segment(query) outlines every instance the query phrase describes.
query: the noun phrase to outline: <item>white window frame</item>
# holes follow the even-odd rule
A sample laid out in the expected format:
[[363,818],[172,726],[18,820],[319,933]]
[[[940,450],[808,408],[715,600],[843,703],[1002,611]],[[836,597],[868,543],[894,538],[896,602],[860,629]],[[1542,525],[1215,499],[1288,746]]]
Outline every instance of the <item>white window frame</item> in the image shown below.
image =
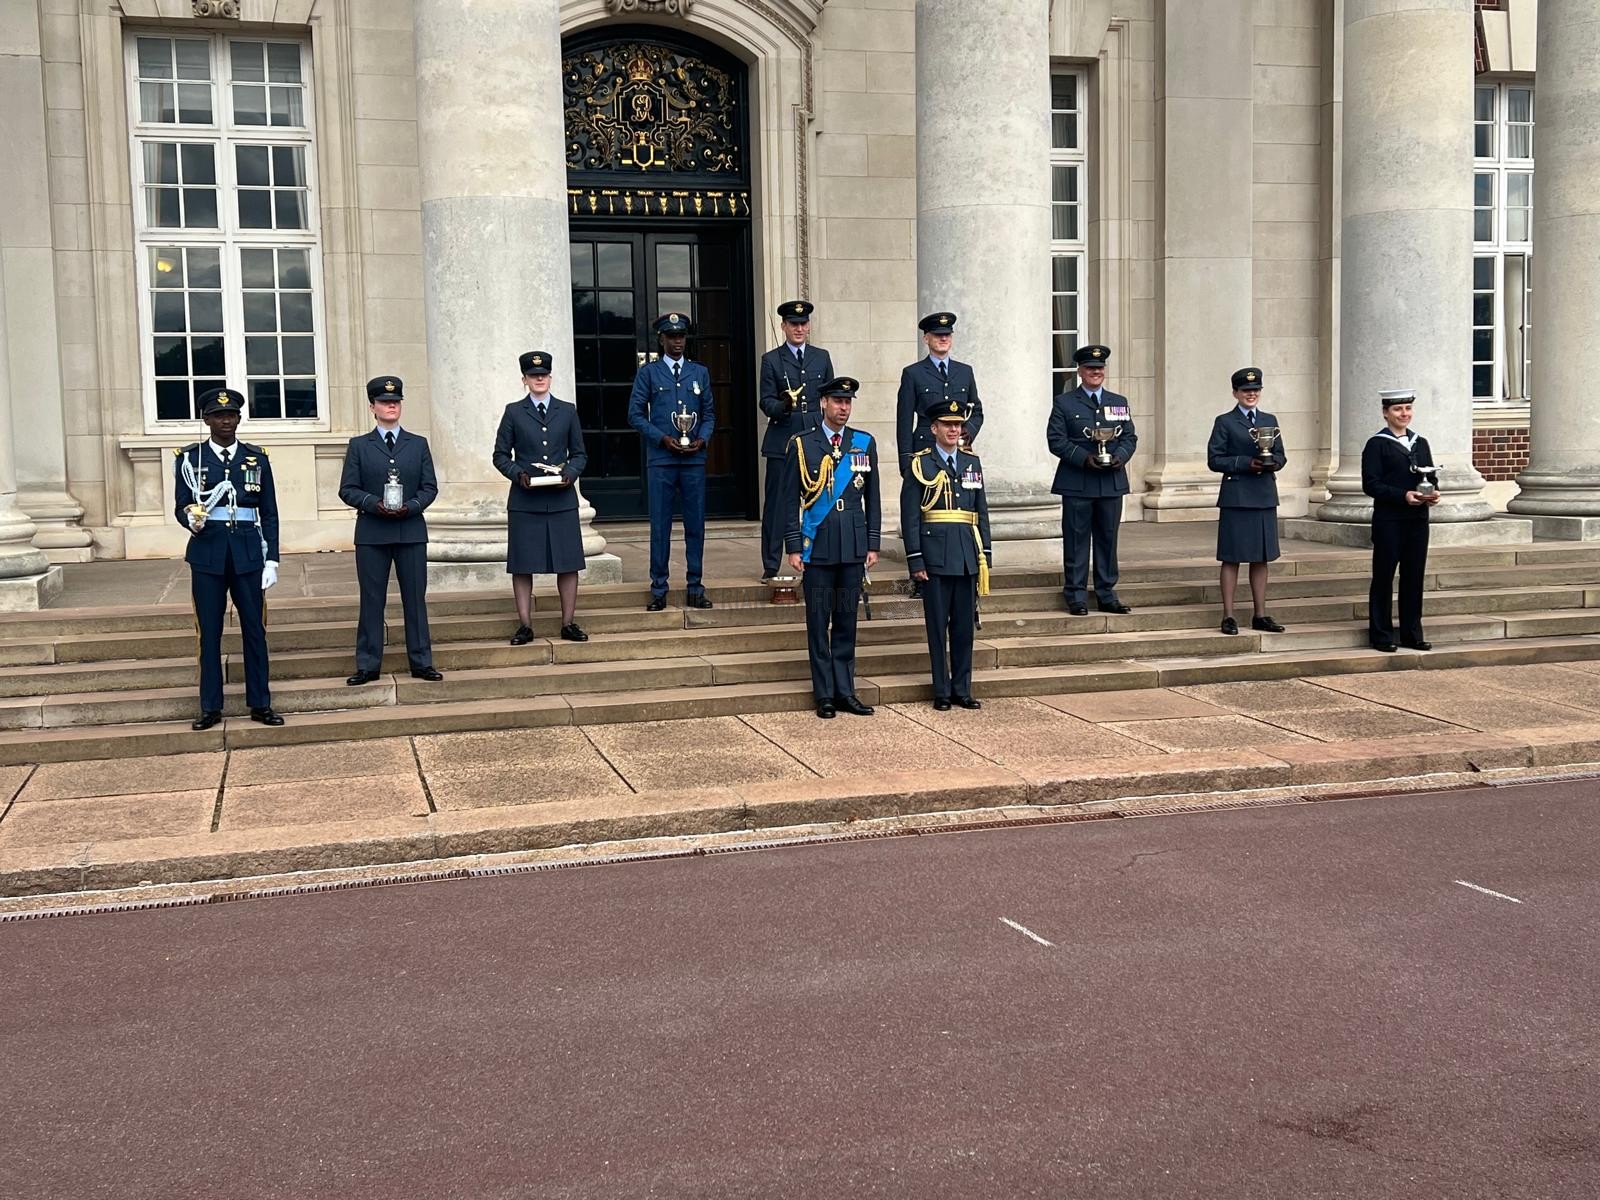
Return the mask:
[[[1077,387],[1076,369],[1069,364],[1060,368],[1055,365],[1057,338],[1070,336],[1073,350],[1084,343],[1084,322],[1087,310],[1089,198],[1086,141],[1086,116],[1087,76],[1082,70],[1057,66],[1052,68],[1051,150],[1050,155],[1052,197],[1051,212],[1051,341],[1052,387],[1057,394]],[[1071,239],[1059,239],[1054,236],[1054,222],[1057,203],[1054,199],[1054,179],[1057,168],[1068,168],[1076,172],[1077,194],[1078,237]],[[1055,263],[1063,259],[1076,261],[1077,329],[1056,329],[1055,299],[1058,294],[1054,286]],[[1055,147],[1054,114],[1067,111],[1075,114],[1075,144],[1070,147]],[[1067,76],[1074,80],[1074,109],[1058,111],[1054,106],[1054,79]]]
[[[1474,95],[1475,127],[1488,127],[1492,132],[1492,154],[1474,158],[1474,189],[1480,176],[1488,176],[1494,189],[1490,210],[1490,238],[1479,240],[1474,230],[1473,258],[1493,260],[1493,357],[1490,395],[1473,395],[1474,405],[1486,408],[1531,402],[1533,379],[1530,350],[1532,345],[1531,294],[1534,276],[1531,215],[1536,186],[1534,158],[1509,157],[1509,127],[1522,123],[1509,121],[1509,92],[1520,89],[1535,93],[1534,81],[1527,79],[1496,80],[1479,78]],[[1506,397],[1506,369],[1505,280],[1508,255],[1526,258],[1526,292],[1523,329],[1524,399],[1516,400]],[[1527,239],[1508,238],[1508,178],[1526,174],[1529,178],[1529,226]],[[1493,94],[1493,114],[1490,122],[1475,120],[1479,93]],[[1537,95],[1531,95],[1530,109],[1533,147],[1536,153]],[[1473,332],[1490,327],[1477,325],[1475,316],[1471,324]],[[1474,369],[1483,362],[1473,356]]]
[[[196,417],[160,419],[157,414],[150,248],[160,246],[217,247],[220,251],[226,385],[247,395],[246,426],[255,423],[256,432],[281,430],[328,431],[331,427],[320,225],[320,191],[317,176],[316,112],[310,41],[305,38],[128,26],[124,31],[124,71],[128,121],[129,177],[132,197],[142,393],[146,433],[155,434],[198,422]],[[240,250],[256,248],[304,248],[307,252],[311,296],[317,415],[310,418],[264,417],[253,423],[248,407],[249,387]],[[143,145],[150,142],[203,142],[216,146],[217,230],[149,226],[144,194]],[[137,44],[139,37],[209,42],[214,124],[160,123],[142,121]],[[300,48],[304,127],[235,124],[232,119],[231,41],[288,43]],[[251,145],[302,146],[304,158],[307,226],[304,230],[246,229],[239,226],[234,146]]]

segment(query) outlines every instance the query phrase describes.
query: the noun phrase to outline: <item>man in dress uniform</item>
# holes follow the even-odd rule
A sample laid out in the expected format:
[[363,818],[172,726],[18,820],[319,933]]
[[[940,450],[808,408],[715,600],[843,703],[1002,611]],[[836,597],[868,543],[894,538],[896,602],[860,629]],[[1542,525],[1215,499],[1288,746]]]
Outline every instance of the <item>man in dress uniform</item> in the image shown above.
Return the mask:
[[881,538],[881,514],[877,447],[871,434],[847,426],[859,384],[854,378],[840,376],[821,385],[822,409],[820,424],[792,439],[785,472],[786,547],[790,568],[800,575],[806,609],[808,649],[817,716],[830,720],[839,709],[862,717],[874,713],[855,696],[855,656],[857,609],[865,572],[878,561]]
[[988,511],[979,458],[961,448],[964,413],[958,401],[938,399],[923,408],[936,440],[934,446],[914,452],[901,492],[901,527],[910,577],[923,583],[923,602],[936,710],[947,711],[955,704],[965,709],[981,709],[981,702],[972,697],[972,657],[978,596],[988,594],[988,577],[992,556]]
[[[715,427],[714,408],[709,371],[703,364],[685,359],[685,345],[690,326],[686,315],[672,311],[659,318],[655,325],[662,356],[639,367],[630,397],[629,420],[646,446],[651,531],[650,552],[650,599],[647,612],[665,609],[669,578],[672,515],[675,500],[682,506],[686,563],[686,604],[697,609],[713,607],[705,593],[702,572],[705,526],[706,447]],[[687,429],[680,429],[674,421],[676,416]]]
[[423,513],[437,496],[437,483],[427,439],[400,428],[404,381],[388,374],[368,381],[367,392],[375,429],[349,440],[339,488],[340,501],[357,511],[354,537],[360,604],[356,642],[356,672],[346,680],[353,687],[378,680],[384,648],[384,616],[391,567],[397,576],[402,600],[407,655],[411,676],[435,683],[444,677],[433,665],[425,596],[427,573],[427,527]]
[[819,405],[818,386],[834,376],[830,357],[827,350],[809,345],[810,321],[814,306],[806,300],[786,300],[777,310],[783,324],[784,343],[762,355],[759,379],[759,407],[768,420],[761,448],[766,467],[761,540],[763,582],[775,576],[780,565],[786,521],[782,502],[784,461],[790,439],[812,428],[818,419]]
[[507,572],[512,576],[514,602],[520,622],[509,643],[520,646],[532,641],[532,590],[534,574],[555,574],[561,613],[560,637],[582,643],[589,637],[574,620],[579,574],[585,567],[576,483],[587,465],[587,454],[576,406],[551,395],[553,357],[546,351],[530,351],[518,357],[526,396],[506,407],[497,431],[492,460],[497,470],[511,481],[507,504],[508,532]]
[[1429,511],[1441,499],[1436,487],[1437,468],[1428,441],[1410,429],[1415,393],[1410,389],[1380,391],[1385,426],[1368,440],[1362,454],[1363,492],[1373,498],[1372,532],[1372,579],[1369,591],[1369,644],[1376,650],[1393,653],[1397,650],[1393,617],[1393,591],[1396,568],[1399,572],[1399,644],[1422,652],[1431,649],[1422,629],[1423,586],[1429,540]]
[[200,732],[220,722],[223,699],[221,641],[227,600],[231,594],[243,644],[247,701],[253,721],[279,727],[285,720],[271,708],[268,649],[264,626],[264,592],[276,584],[279,560],[279,521],[270,462],[262,448],[236,440],[244,403],[241,392],[225,388],[209,390],[198,399],[202,417],[210,432],[208,440],[178,449],[175,462],[175,517],[191,534],[184,558],[191,569],[191,590],[200,639],[200,714],[191,727]]
[[[1095,597],[1100,611],[1125,614],[1133,610],[1118,599],[1115,589],[1118,581],[1117,541],[1123,498],[1130,489],[1125,465],[1136,449],[1137,439],[1127,399],[1103,387],[1111,350],[1103,345],[1084,345],[1074,353],[1080,384],[1069,392],[1054,397],[1047,427],[1047,447],[1059,460],[1051,491],[1062,497],[1064,592],[1070,614],[1087,615],[1087,584],[1092,546]],[[1112,431],[1101,458],[1100,443],[1089,434],[1095,429]]]

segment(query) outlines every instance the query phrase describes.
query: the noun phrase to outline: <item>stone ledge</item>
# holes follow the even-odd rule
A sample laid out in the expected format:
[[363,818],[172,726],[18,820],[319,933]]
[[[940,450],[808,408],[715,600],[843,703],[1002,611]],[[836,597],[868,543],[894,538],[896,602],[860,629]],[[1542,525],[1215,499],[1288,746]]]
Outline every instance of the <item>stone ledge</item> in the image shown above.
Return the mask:
[[[1454,522],[1431,522],[1429,534],[1430,547],[1521,545],[1534,542],[1535,529],[1531,518],[1497,516],[1489,520]],[[1281,518],[1279,524],[1280,536],[1286,539],[1356,548],[1371,547],[1370,526],[1364,522],[1324,521],[1308,518]]]
[[64,587],[63,574],[59,566],[52,566],[40,574],[0,579],[0,612],[32,612],[48,606],[60,595]]

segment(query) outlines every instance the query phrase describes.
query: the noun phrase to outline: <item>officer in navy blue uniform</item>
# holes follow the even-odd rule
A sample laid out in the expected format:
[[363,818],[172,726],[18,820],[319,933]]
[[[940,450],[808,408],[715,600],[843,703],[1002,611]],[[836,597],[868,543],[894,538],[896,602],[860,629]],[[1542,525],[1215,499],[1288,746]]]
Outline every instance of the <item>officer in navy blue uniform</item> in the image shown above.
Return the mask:
[[[1283,632],[1283,627],[1265,612],[1269,563],[1280,557],[1277,523],[1278,492],[1274,476],[1286,463],[1286,453],[1277,420],[1258,406],[1265,380],[1259,368],[1245,366],[1230,376],[1235,406],[1215,419],[1207,450],[1208,469],[1223,475],[1217,502],[1219,513],[1217,550],[1223,611],[1221,630],[1224,634],[1238,634],[1234,605],[1240,563],[1250,563],[1249,577],[1253,606],[1252,629],[1267,632]],[[1280,434],[1269,454],[1263,455],[1252,431],[1279,428]]]
[[[211,434],[208,441],[190,444],[175,452],[175,518],[191,535],[184,557],[191,570],[192,599],[200,635],[200,714],[191,727],[200,732],[220,722],[223,699],[221,641],[227,601],[231,595],[243,643],[247,701],[253,721],[279,727],[285,720],[271,708],[268,649],[264,626],[264,592],[276,583],[279,558],[279,520],[270,461],[262,448],[236,440],[245,399],[237,390],[211,389],[199,398],[201,415]],[[205,504],[209,497],[217,502],[203,518],[190,508]]]
[[935,436],[935,445],[915,452],[901,490],[901,530],[911,577],[922,582],[925,625],[930,654],[935,710],[949,711],[953,703],[965,709],[981,709],[981,702],[972,696],[972,659],[978,595],[987,594],[992,548],[981,461],[960,446],[964,414],[958,402],[939,399],[923,408]]
[[881,512],[877,446],[870,434],[847,426],[859,383],[853,378],[840,376],[821,385],[822,413],[818,425],[792,439],[785,472],[786,549],[791,570],[800,575],[806,609],[808,650],[817,716],[830,720],[839,709],[863,717],[874,713],[855,696],[855,659],[857,612],[865,572],[877,562],[881,541]]
[[[411,676],[431,682],[441,681],[443,674],[433,666],[426,597],[428,535],[424,512],[437,496],[437,481],[427,439],[400,427],[403,380],[388,374],[368,381],[369,408],[376,424],[374,430],[349,440],[338,493],[342,502],[357,511],[353,546],[361,600],[356,641],[356,672],[346,680],[350,686],[362,685],[379,679],[384,645],[384,617],[391,567],[397,578],[402,602],[407,655]],[[403,500],[393,508],[385,504],[385,489],[391,477],[399,482]]]
[[[508,497],[508,572],[511,576],[519,624],[509,643],[516,646],[532,641],[532,584],[534,575],[555,574],[561,611],[561,638],[584,643],[589,637],[574,619],[579,575],[585,566],[576,482],[587,467],[587,454],[576,406],[551,395],[553,357],[546,351],[528,351],[518,358],[527,395],[506,407],[498,427],[493,454],[494,467],[511,481]],[[559,484],[536,484],[540,477],[559,477]]]
[[[716,425],[710,375],[705,365],[686,359],[684,351],[690,323],[685,315],[671,311],[655,323],[662,356],[639,367],[630,396],[629,420],[645,445],[651,528],[649,612],[665,609],[669,578],[672,515],[675,501],[682,506],[685,545],[687,606],[711,609],[712,603],[705,593],[702,576],[705,525],[706,447]],[[698,419],[687,432],[680,432],[673,422],[674,414],[698,414]]]
[[[1100,611],[1125,614],[1133,610],[1118,599],[1115,589],[1119,577],[1117,545],[1123,498],[1130,489],[1125,465],[1136,449],[1137,437],[1127,398],[1103,388],[1110,349],[1103,345],[1083,345],[1074,354],[1080,384],[1070,391],[1054,397],[1047,427],[1048,448],[1059,460],[1051,491],[1062,497],[1064,592],[1070,614],[1087,615],[1087,585],[1092,543],[1094,590]],[[1098,443],[1084,431],[1093,428],[1121,429],[1105,446],[1111,462],[1103,466],[1097,457]]]
[[760,449],[766,465],[761,541],[763,580],[772,578],[780,567],[786,522],[783,503],[783,463],[790,439],[812,428],[820,417],[818,387],[834,375],[828,351],[809,344],[810,324],[814,306],[806,300],[789,300],[776,310],[783,323],[784,343],[762,355],[759,377],[759,407],[768,420]]
[[932,313],[922,318],[918,325],[929,354],[917,362],[903,368],[897,396],[897,453],[901,477],[908,473],[911,454],[932,444],[933,438],[925,412],[934,401],[956,402],[966,415],[962,444],[972,447],[983,425],[983,410],[972,367],[951,357],[956,314],[946,311]]
[[1419,489],[1425,477],[1416,469],[1437,467],[1427,440],[1410,429],[1415,393],[1410,388],[1379,392],[1386,424],[1365,445],[1362,457],[1363,492],[1373,498],[1372,535],[1372,577],[1369,593],[1369,644],[1378,651],[1397,651],[1393,611],[1395,569],[1399,572],[1399,642],[1409,649],[1431,650],[1422,628],[1423,587],[1429,541],[1429,511],[1441,498],[1436,490],[1425,496]]

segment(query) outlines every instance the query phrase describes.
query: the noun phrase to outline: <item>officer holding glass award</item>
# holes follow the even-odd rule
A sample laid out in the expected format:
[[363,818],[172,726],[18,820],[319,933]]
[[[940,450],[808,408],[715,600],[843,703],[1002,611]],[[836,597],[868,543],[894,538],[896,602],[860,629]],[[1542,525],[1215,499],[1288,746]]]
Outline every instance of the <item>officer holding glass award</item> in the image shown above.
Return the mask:
[[356,670],[346,683],[356,687],[379,679],[385,639],[384,616],[391,568],[398,580],[403,610],[407,657],[412,677],[438,683],[443,675],[433,666],[426,598],[428,535],[424,512],[437,496],[438,487],[427,439],[400,427],[404,383],[398,376],[382,375],[367,382],[367,393],[375,427],[368,433],[349,440],[338,493],[342,502],[357,511],[353,545],[361,600],[356,639]]

